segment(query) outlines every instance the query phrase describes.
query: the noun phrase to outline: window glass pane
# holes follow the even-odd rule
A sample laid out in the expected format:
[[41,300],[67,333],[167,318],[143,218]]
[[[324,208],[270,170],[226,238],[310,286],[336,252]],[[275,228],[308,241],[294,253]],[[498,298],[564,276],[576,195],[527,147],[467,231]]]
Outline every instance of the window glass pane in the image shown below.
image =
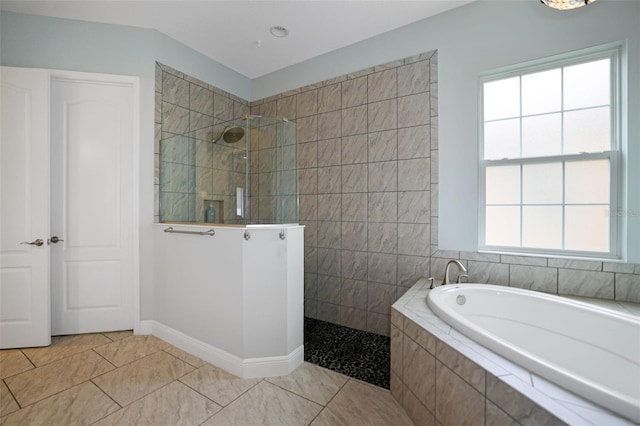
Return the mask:
[[486,204],[520,204],[520,165],[514,166],[494,166],[486,168]]
[[564,114],[564,154],[587,152],[600,152],[609,150],[611,146],[610,139],[610,107],[604,107],[568,112]]
[[610,165],[608,159],[596,160],[568,162],[565,163],[565,202],[569,204],[600,203],[604,203],[608,204],[610,199]]
[[519,77],[515,77],[507,79],[484,83],[484,121],[514,117],[519,116],[520,112]]
[[536,114],[554,112],[561,110],[561,69],[556,69],[522,76],[522,115]]
[[522,246],[534,248],[562,249],[562,206],[523,206],[522,229]]
[[515,207],[507,206],[488,206],[486,209],[486,224],[485,228],[486,232],[485,242],[487,245],[502,246],[520,246],[520,208],[516,206]]
[[520,119],[511,119],[509,120],[502,120],[485,123],[484,130],[484,159],[498,159],[520,157]]
[[563,76],[564,98],[564,110],[570,109],[607,105],[610,105],[610,58],[600,60],[567,67],[565,66]]
[[566,206],[565,211],[565,249],[573,250],[606,252],[609,251],[609,210],[607,206]]
[[554,162],[556,163],[535,164],[523,165],[523,204],[562,204],[562,162]]
[[562,147],[561,114],[558,113],[522,118],[522,157],[528,157],[539,156],[560,155]]

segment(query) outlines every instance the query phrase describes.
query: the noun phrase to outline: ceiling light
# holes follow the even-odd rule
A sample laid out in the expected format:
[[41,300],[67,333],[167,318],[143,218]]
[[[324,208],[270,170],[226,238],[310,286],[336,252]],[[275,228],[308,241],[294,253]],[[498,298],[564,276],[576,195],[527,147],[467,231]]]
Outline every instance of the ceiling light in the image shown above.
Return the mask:
[[540,0],[543,4],[551,8],[562,10],[566,10],[579,8],[595,2],[597,0]]
[[285,37],[288,35],[288,31],[285,27],[281,26],[272,26],[270,29],[270,33],[275,37]]

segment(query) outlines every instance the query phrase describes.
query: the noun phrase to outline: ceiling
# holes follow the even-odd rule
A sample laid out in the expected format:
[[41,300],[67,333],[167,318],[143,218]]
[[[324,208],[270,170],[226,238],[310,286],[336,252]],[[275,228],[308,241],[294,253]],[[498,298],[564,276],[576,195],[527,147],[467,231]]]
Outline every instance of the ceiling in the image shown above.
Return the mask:
[[[300,0],[282,1],[231,1],[205,0],[195,1],[175,0],[111,1],[91,0],[69,1],[11,1],[1,0],[1,10],[71,19],[116,24],[155,29],[220,63],[252,79],[428,17],[465,4],[475,0],[444,0],[328,1]],[[289,30],[289,37],[277,38],[271,36],[269,30],[273,26],[283,26]]]

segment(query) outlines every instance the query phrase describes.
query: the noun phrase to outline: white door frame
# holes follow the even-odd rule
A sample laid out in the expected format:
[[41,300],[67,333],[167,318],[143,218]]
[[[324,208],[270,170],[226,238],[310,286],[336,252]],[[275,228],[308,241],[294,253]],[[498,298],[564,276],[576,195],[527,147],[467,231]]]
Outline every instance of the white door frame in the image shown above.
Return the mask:
[[128,84],[133,88],[134,99],[133,100],[133,123],[134,129],[132,142],[133,146],[132,176],[133,180],[132,221],[133,219],[133,275],[132,279],[133,303],[133,326],[135,335],[143,331],[140,326],[140,262],[139,258],[140,244],[139,232],[140,222],[139,204],[140,194],[140,117],[140,92],[141,86],[139,77],[119,75],[58,70],[48,70],[50,82],[54,79],[61,80],[81,80],[85,79],[89,81],[93,80],[97,77],[104,81],[111,81]]

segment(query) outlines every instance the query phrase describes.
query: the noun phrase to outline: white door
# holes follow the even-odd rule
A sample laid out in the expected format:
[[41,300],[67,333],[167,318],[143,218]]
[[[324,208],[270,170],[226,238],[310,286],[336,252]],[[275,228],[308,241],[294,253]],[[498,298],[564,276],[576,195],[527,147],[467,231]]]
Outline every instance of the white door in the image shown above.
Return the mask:
[[59,238],[59,242],[51,244],[52,335],[132,329],[134,324],[133,306],[135,238],[134,193],[135,85],[129,77],[74,73],[65,75],[54,74],[51,81],[51,201],[51,235]]
[[50,305],[49,248],[46,242],[49,234],[49,75],[45,70],[2,67],[0,71],[1,100],[0,105],[0,333],[0,349],[20,347],[45,346],[50,344]]

